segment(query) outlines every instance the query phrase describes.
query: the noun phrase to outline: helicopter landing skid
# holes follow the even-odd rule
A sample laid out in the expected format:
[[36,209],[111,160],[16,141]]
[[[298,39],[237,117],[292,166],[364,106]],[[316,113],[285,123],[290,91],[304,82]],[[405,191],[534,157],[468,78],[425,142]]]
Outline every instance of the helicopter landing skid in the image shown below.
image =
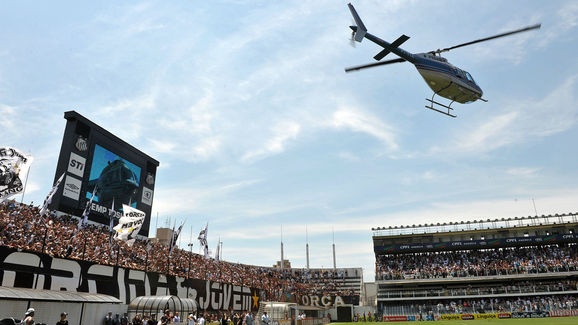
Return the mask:
[[[434,94],[431,99],[427,98],[426,99],[429,103],[430,101],[430,106],[426,105],[424,106],[427,108],[438,112],[451,117],[456,118],[457,116],[449,112],[454,109],[450,107],[454,103],[453,99],[452,102],[448,105],[443,104],[433,100],[436,94],[434,92]],[[447,109],[447,112],[434,107],[434,104],[438,105]]]

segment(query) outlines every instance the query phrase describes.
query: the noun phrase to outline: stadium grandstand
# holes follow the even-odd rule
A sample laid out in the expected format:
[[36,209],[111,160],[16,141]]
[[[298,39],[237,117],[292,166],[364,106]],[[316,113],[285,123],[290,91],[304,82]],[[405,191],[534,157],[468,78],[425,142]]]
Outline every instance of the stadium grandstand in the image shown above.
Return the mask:
[[466,315],[468,320],[478,314],[486,314],[501,318],[534,317],[546,317],[560,315],[578,315],[578,310],[578,213],[480,220],[372,228],[374,249],[376,261],[377,311],[387,317],[400,317],[439,319],[456,319],[457,315]]
[[[363,280],[361,268],[312,269],[300,268],[283,269],[234,263],[213,259],[176,247],[167,256],[167,246],[160,241],[138,239],[131,245],[123,241],[111,241],[109,227],[93,223],[83,228],[82,232],[75,236],[79,218],[70,215],[50,213],[46,218],[41,217],[37,206],[20,204],[14,201],[6,201],[0,205],[0,261],[4,266],[0,273],[1,286],[36,289],[76,291],[110,295],[121,299],[121,303],[127,307],[134,298],[147,294],[189,297],[189,288],[182,289],[186,281],[204,281],[196,288],[192,285],[199,295],[205,291],[218,298],[220,291],[243,288],[247,304],[225,306],[221,300],[216,306],[213,298],[197,296],[196,310],[200,311],[209,309],[211,315],[230,310],[246,311],[245,306],[256,312],[260,310],[260,306],[255,306],[254,302],[276,301],[328,308],[332,306],[320,303],[331,301],[339,295],[346,304],[359,305]],[[85,263],[71,269],[73,283],[68,282],[65,288],[57,278],[64,272],[54,269],[56,259],[69,266],[71,260]],[[42,261],[43,267],[26,267],[15,262],[11,254],[36,254]],[[93,265],[111,269],[91,278],[90,269]],[[108,274],[118,274],[112,269],[123,269],[126,275],[107,280]],[[131,274],[146,274],[141,282]],[[116,289],[127,285],[127,295]],[[38,281],[41,272],[47,272],[44,280]],[[52,262],[47,262],[48,271],[45,267],[46,256],[50,257]],[[97,285],[91,285],[93,278]],[[333,297],[324,300],[322,296]],[[78,276],[78,268],[83,272]]]

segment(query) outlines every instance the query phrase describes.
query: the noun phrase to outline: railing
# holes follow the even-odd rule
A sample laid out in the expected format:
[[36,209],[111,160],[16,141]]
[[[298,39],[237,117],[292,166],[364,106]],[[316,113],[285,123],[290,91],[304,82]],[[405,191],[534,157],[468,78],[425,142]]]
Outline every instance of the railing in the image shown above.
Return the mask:
[[567,264],[553,267],[515,267],[511,269],[480,269],[470,270],[454,271],[450,273],[441,273],[443,274],[418,273],[406,272],[402,274],[393,274],[389,273],[385,274],[376,274],[376,281],[400,280],[415,279],[445,279],[471,277],[486,276],[512,275],[529,274],[542,274],[549,273],[570,272],[578,270],[576,265],[571,265]]
[[482,230],[517,227],[518,228],[523,227],[545,225],[556,225],[574,223],[578,223],[578,213],[563,214],[508,218],[479,220],[444,223],[411,225],[403,226],[393,226],[372,228],[373,236],[392,236],[418,234],[454,232],[476,230]]
[[447,289],[439,290],[414,290],[396,291],[378,292],[378,299],[401,298],[428,297],[434,298],[439,297],[466,296],[488,295],[533,293],[540,294],[547,294],[555,292],[578,291],[578,285],[572,286],[544,285],[539,286],[510,286],[502,287],[480,288]]
[[[531,308],[527,311],[525,306],[512,305],[493,303],[488,303],[483,306],[468,306],[466,307],[458,305],[450,308],[442,307],[435,305],[424,305],[420,306],[410,305],[384,306],[383,309],[383,315],[423,315],[431,312],[437,315],[446,314],[478,314],[485,313],[508,312],[525,312],[538,311]],[[565,307],[559,307],[554,304],[548,304],[539,309],[541,311],[556,313],[562,311],[578,312],[577,306]]]

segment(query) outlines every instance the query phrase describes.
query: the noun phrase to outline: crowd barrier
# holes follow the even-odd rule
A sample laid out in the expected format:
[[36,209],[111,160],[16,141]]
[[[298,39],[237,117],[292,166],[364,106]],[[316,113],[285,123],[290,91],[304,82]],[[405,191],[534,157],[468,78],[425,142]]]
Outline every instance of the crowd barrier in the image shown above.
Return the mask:
[[[559,310],[557,311],[542,311],[524,312],[490,313],[468,314],[443,314],[435,317],[435,320],[454,320],[458,321],[467,320],[478,320],[501,319],[512,319],[535,318],[564,317],[569,317],[578,316],[578,310]],[[383,322],[396,322],[417,321],[422,320],[419,316],[407,315],[393,315],[389,316],[383,316]]]
[[[491,313],[469,314],[443,314],[437,317],[436,316],[436,320],[469,320],[492,319],[509,319],[538,318],[561,317],[567,317],[578,316],[578,310],[559,310],[557,311],[543,311],[523,312],[501,313]],[[384,316],[387,317],[408,317],[406,316]]]

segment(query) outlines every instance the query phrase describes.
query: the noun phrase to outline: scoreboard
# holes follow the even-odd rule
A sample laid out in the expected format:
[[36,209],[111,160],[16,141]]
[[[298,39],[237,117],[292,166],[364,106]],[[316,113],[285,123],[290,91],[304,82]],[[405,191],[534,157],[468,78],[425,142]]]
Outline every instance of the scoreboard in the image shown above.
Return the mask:
[[146,213],[146,219],[138,235],[148,236],[153,201],[156,172],[159,162],[119,138],[113,134],[74,111],[68,111],[63,115],[67,121],[55,175],[55,182],[64,172],[65,176],[63,184],[53,198],[50,208],[59,211],[80,217],[87,203],[94,194],[93,202],[90,207],[89,220],[105,225],[109,225],[110,218],[117,219],[121,214],[123,203]]

